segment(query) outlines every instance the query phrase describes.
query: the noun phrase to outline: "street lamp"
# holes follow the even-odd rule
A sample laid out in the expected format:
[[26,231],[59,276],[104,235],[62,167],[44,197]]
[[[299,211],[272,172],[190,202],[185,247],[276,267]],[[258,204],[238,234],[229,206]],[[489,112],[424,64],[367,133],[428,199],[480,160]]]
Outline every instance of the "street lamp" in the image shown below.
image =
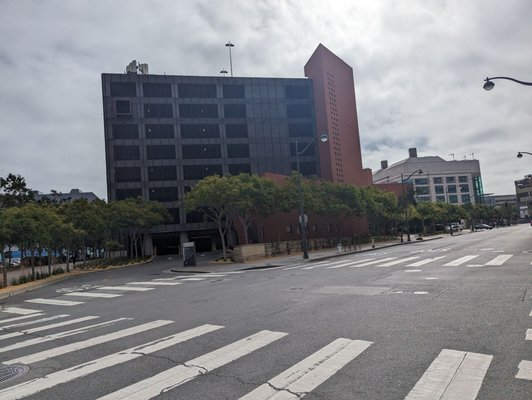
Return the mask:
[[[409,180],[408,179],[410,178],[417,173],[417,174],[421,174],[424,172],[420,169],[419,169],[410,174],[407,178],[403,178],[403,174],[401,172],[401,180],[402,190],[404,205],[404,211],[405,219],[407,234],[407,241],[410,242],[411,240],[409,228],[408,208],[406,202],[405,192],[404,187],[404,182]],[[403,242],[403,236],[401,233],[401,242]]]
[[[295,141],[296,147],[296,163],[298,175],[297,181],[297,185],[299,202],[299,219],[303,252],[303,258],[308,260],[308,243],[307,238],[306,227],[308,220],[308,216],[304,212],[304,204],[302,192],[301,187],[301,178],[299,158],[300,155],[304,154],[309,147],[318,137],[314,136],[300,152],[299,149],[299,144],[297,140]],[[324,143],[328,141],[328,135],[324,133],[319,136],[320,141]]]
[[532,153],[523,151],[522,152],[518,152],[517,157],[518,158],[522,158],[523,156],[523,154],[532,155]]
[[224,45],[229,48],[230,62],[230,67],[231,77],[233,77],[232,59],[232,57],[231,50],[233,46],[234,48],[234,44],[229,41],[229,42]]
[[489,78],[488,76],[485,80],[485,85],[484,83],[483,88],[487,91],[489,91],[493,89],[495,85],[493,81],[491,80],[499,79],[503,79],[512,81],[521,84],[521,85],[532,86],[532,82],[528,82],[522,81],[509,77],[506,77],[502,76],[500,77],[495,77]]

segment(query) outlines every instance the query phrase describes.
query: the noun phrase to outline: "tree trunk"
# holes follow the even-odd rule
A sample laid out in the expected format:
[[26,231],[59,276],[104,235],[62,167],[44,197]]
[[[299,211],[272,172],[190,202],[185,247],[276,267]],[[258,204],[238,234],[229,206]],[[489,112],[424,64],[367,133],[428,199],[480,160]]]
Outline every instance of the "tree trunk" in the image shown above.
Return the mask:
[[52,253],[50,249],[47,249],[48,255],[48,274],[51,275],[52,275],[52,269],[51,265],[52,261],[51,262],[52,254]]
[[32,246],[31,251],[31,263],[32,277],[34,280],[36,276],[35,273],[35,250]]

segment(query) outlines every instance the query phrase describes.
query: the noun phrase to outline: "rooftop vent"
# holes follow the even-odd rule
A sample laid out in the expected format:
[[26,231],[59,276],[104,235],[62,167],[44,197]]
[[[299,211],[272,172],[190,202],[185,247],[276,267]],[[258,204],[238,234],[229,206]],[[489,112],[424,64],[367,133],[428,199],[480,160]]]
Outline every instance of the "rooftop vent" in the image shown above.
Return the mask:
[[386,160],[382,160],[381,163],[381,169],[385,169],[388,168],[388,161]]
[[417,158],[417,148],[411,148],[407,151],[409,151],[409,157],[412,158]]

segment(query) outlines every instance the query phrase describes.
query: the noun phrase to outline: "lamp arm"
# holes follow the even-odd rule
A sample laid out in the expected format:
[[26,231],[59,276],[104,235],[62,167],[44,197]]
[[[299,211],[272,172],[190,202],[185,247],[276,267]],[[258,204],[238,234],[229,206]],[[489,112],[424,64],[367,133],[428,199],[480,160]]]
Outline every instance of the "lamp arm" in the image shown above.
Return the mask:
[[486,78],[485,81],[487,82],[491,80],[498,79],[504,79],[513,81],[520,84],[528,86],[532,86],[532,82],[528,82],[522,81],[509,77],[499,76],[501,77],[496,77]]
[[313,137],[311,141],[307,143],[307,145],[301,151],[297,152],[297,148],[296,151],[298,156],[300,156],[304,153],[305,153],[308,148],[309,148],[311,144],[313,144],[317,138],[318,137]]

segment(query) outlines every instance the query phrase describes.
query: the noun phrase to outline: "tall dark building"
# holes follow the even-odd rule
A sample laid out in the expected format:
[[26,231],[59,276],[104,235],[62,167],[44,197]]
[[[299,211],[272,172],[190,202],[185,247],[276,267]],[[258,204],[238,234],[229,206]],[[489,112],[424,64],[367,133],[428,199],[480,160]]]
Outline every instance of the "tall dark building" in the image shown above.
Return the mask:
[[[302,150],[318,133],[316,123],[334,115],[335,120],[356,117],[353,87],[352,98],[339,95],[335,100],[338,107],[333,114],[316,99],[314,79],[181,76],[138,74],[128,66],[129,74],[102,74],[102,81],[108,196],[109,201],[139,196],[145,199],[162,202],[173,216],[173,224],[158,227],[152,231],[153,241],[160,253],[165,249],[176,252],[180,242],[195,241],[199,250],[210,250],[218,236],[215,225],[203,221],[199,213],[188,213],[179,205],[185,194],[198,180],[213,174],[263,173],[269,172],[288,176],[296,167],[296,141]],[[346,164],[344,174],[348,179],[331,179],[331,165],[321,166],[321,174],[326,171],[325,178],[336,181],[361,184],[365,179],[351,179],[351,175],[361,173],[361,163],[358,127],[350,132],[351,121],[344,128],[330,133],[335,145],[342,147],[345,161],[354,156],[357,170],[352,172],[350,163]],[[300,158],[300,171],[305,175],[320,175],[320,162],[331,163],[332,149],[325,158],[319,154],[316,140]],[[344,85],[345,69],[338,84]],[[329,73],[326,66],[319,73]],[[338,89],[340,95],[346,90]],[[320,110],[315,112],[315,103]],[[330,128],[326,124],[321,130]]]

